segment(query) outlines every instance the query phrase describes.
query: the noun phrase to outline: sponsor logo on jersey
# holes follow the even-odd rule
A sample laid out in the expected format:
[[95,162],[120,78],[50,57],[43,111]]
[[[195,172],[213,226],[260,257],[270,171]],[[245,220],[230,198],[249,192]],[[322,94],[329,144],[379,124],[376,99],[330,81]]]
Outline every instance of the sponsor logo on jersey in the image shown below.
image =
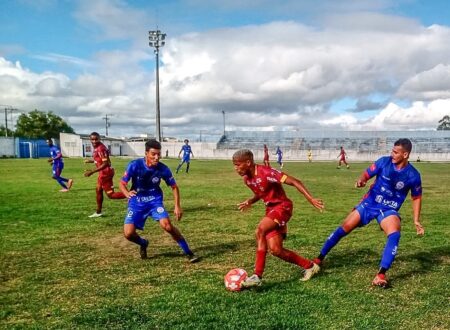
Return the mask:
[[405,185],[404,182],[400,181],[398,182],[397,182],[395,187],[398,191],[399,190],[403,189]]
[[160,214],[163,213],[165,211],[163,207],[158,207],[156,211],[158,211],[156,212]]
[[153,177],[152,179],[152,183],[156,184],[157,183],[159,182],[159,178],[157,177]]

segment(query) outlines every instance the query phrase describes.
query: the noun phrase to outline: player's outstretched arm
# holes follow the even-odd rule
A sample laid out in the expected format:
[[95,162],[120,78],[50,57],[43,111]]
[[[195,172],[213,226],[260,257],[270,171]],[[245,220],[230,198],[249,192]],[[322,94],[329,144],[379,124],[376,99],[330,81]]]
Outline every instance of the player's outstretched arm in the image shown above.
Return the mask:
[[416,229],[417,235],[421,236],[424,235],[425,231],[420,221],[421,205],[421,197],[419,198],[413,199],[412,204],[413,210],[413,214],[414,224]]
[[302,193],[311,205],[318,209],[322,211],[325,207],[322,199],[318,199],[313,197],[301,181],[291,176],[287,176],[286,180],[284,182],[285,184],[293,186],[301,193]]

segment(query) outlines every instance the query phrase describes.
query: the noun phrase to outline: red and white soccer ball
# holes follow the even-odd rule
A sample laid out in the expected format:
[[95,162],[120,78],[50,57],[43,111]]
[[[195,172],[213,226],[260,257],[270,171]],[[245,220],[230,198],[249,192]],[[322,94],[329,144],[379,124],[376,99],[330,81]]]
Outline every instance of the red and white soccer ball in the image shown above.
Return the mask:
[[225,275],[224,280],[225,288],[230,291],[240,291],[242,287],[241,286],[242,283],[248,276],[247,272],[243,269],[237,268],[233,269],[232,269]]

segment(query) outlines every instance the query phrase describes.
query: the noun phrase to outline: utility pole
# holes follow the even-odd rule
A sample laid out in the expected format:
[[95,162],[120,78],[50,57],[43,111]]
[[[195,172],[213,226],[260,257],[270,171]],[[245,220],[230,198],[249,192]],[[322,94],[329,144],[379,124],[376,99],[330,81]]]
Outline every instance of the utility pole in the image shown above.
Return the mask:
[[106,135],[104,136],[108,136],[108,129],[111,125],[110,120],[108,117],[108,114],[106,114],[105,117],[101,118],[105,120]]
[[9,110],[11,114],[11,116],[13,112],[19,110],[10,106],[6,106],[4,107],[5,115],[5,137],[8,137],[8,112]]

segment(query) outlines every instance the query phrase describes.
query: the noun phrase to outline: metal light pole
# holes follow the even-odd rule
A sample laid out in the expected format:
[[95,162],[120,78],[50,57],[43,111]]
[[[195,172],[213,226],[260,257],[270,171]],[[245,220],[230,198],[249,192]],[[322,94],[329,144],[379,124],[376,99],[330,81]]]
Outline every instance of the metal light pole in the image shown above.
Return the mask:
[[155,136],[158,141],[161,141],[161,137],[160,114],[160,110],[159,87],[159,48],[165,45],[165,39],[166,35],[159,30],[155,30],[153,31],[149,31],[149,46],[155,48],[154,51],[156,59],[156,129]]
[[223,118],[223,134],[225,137],[225,111],[222,110]]

